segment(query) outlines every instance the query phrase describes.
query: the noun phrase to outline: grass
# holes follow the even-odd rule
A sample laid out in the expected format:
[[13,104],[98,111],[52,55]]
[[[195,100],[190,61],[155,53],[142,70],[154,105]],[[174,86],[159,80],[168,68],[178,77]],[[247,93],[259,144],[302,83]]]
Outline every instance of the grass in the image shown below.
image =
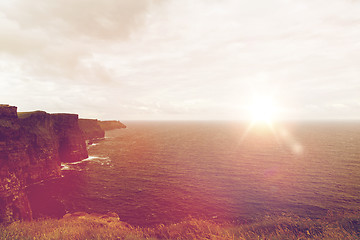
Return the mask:
[[334,216],[330,215],[322,219],[315,219],[303,218],[295,216],[269,216],[252,223],[236,225],[229,223],[220,224],[212,221],[190,218],[179,223],[145,228],[135,227],[115,219],[103,218],[89,215],[62,219],[47,219],[29,222],[15,222],[7,226],[0,226],[0,239],[23,239],[27,240],[67,239],[75,240],[94,239],[190,239],[360,239],[360,216],[357,214],[343,214],[340,216]]

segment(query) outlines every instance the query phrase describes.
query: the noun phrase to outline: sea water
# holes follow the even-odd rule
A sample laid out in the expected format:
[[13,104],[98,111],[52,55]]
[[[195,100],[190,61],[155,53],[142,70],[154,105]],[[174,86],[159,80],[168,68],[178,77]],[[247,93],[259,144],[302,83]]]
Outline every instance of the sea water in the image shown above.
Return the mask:
[[110,211],[118,213],[122,220],[134,225],[145,226],[178,222],[190,216],[198,218],[213,219],[217,221],[245,221],[267,215],[288,214],[316,218],[326,215],[329,211],[342,212],[360,210],[360,123],[349,122],[345,123],[323,122],[260,124],[225,122],[129,122],[126,129],[113,130],[106,133],[106,138],[89,148],[90,159],[72,164],[63,165],[62,178],[46,182],[31,191],[32,201],[36,200],[44,208],[52,208],[50,202],[55,200],[63,205],[66,211],[105,212]]

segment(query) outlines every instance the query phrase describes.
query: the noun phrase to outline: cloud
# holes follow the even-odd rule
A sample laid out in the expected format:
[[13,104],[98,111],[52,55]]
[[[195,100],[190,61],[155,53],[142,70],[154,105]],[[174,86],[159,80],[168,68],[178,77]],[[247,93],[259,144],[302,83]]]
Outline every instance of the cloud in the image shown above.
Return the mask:
[[119,41],[123,41],[129,38],[132,33],[143,26],[145,17],[147,13],[155,3],[159,3],[162,1],[140,0],[136,1],[126,0],[109,0],[105,1],[85,0],[72,1],[68,0],[44,1],[34,4],[28,1],[16,0],[11,3],[5,2],[0,5],[5,10],[0,16],[2,20],[0,24],[0,57],[18,57],[17,62],[24,72],[35,77],[51,77],[65,81],[71,80],[87,82],[92,80],[106,82],[111,81],[110,70],[100,62],[95,62],[92,58],[94,53],[99,52],[108,45],[112,45]]
[[88,0],[80,0],[74,1],[68,0],[44,1],[34,4],[28,1],[20,0],[15,0],[10,7],[7,8],[6,15],[9,19],[16,21],[24,30],[41,28],[50,34],[68,36],[68,37],[81,36],[99,39],[116,39],[128,37],[135,28],[142,24],[142,21],[153,1],[149,0],[139,0],[135,1],[125,0],[108,0],[104,1]]
[[46,44],[46,37],[42,31],[36,30],[23,31],[17,23],[8,19],[4,17],[1,17],[0,26],[0,52],[9,54],[18,55],[25,55],[34,52],[38,51],[43,48],[44,44]]
[[[39,89],[30,94],[31,98],[25,105],[35,105],[49,97],[48,109],[60,108],[61,102],[66,106],[79,105],[76,109],[90,115],[92,108],[107,105],[101,109],[103,115],[114,113],[131,118],[185,118],[211,118],[241,116],[246,105],[254,94],[269,94],[287,110],[288,116],[307,117],[345,115],[343,110],[332,106],[342,104],[350,108],[345,112],[348,116],[354,116],[354,106],[359,102],[360,80],[360,71],[357,65],[360,60],[360,5],[358,1],[326,0],[276,0],[272,1],[258,0],[251,1],[227,0],[167,0],[117,0],[98,1],[92,0],[58,0],[33,3],[23,0],[1,1],[0,6],[4,10],[0,15],[0,80],[10,82],[0,84],[3,88],[0,99],[20,99],[27,87],[35,86]],[[98,104],[87,95],[96,96]]]

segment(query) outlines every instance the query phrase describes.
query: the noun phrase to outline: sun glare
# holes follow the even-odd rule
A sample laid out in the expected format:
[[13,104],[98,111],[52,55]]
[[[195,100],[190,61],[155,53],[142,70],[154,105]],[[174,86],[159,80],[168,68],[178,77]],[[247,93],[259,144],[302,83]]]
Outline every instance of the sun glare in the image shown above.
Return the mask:
[[251,116],[251,120],[248,126],[243,133],[241,137],[241,142],[245,140],[248,135],[253,131],[265,133],[269,133],[269,131],[263,131],[266,130],[270,130],[270,133],[272,133],[275,141],[281,146],[287,146],[293,154],[297,155],[301,155],[304,151],[303,145],[299,142],[285,129],[281,127],[281,123],[275,123],[275,120],[280,120],[281,115],[285,109],[279,107],[273,98],[265,96],[261,96],[259,97],[253,97],[253,100],[251,104],[249,104],[247,108]]
[[255,99],[254,98],[252,105],[250,106],[250,110],[252,118],[252,121],[258,123],[272,123],[274,120],[278,111],[278,110],[275,104],[271,98],[263,97],[259,97]]

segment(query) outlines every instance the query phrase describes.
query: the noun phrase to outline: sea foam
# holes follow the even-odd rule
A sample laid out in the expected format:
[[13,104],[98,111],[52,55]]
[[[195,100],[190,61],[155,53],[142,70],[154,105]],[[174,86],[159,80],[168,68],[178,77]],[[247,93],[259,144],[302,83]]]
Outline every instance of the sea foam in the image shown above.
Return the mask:
[[89,157],[80,161],[68,163],[61,163],[61,170],[79,170],[79,171],[83,170],[76,167],[75,169],[74,166],[85,162],[91,162],[98,163],[102,165],[107,165],[111,166],[111,160],[107,157],[93,156],[89,156]]

